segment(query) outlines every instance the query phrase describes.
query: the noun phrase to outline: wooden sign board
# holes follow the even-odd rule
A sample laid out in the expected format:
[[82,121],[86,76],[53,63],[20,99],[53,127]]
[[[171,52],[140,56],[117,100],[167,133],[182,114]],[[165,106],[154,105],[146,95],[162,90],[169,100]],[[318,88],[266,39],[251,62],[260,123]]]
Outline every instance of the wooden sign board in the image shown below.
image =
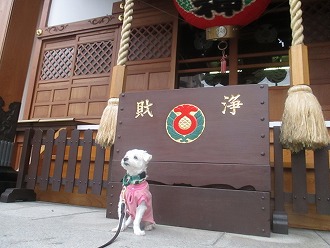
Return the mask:
[[[148,167],[148,181],[152,182],[150,189],[153,195],[154,213],[156,223],[263,236],[270,236],[270,189],[268,98],[268,87],[264,85],[246,85],[238,86],[186,89],[124,93],[120,97],[117,130],[112,159],[107,204],[107,216],[111,218],[117,218],[116,208],[121,185],[121,180],[126,173],[119,163],[127,151],[131,149],[140,149],[147,150],[153,157]],[[173,215],[174,211],[179,216]]]
[[[113,168],[112,181],[119,181],[122,177],[124,172],[119,163],[126,151],[134,148],[147,150],[153,157],[149,167],[149,179],[167,184],[174,183],[188,183],[197,186],[216,183],[229,184],[237,188],[247,185],[252,185],[259,190],[270,190],[270,184],[261,178],[259,173],[269,174],[269,135],[268,112],[268,88],[263,85],[249,85],[247,86],[238,86],[192,89],[184,89],[165,91],[150,91],[122,94],[120,98],[116,141],[114,147]],[[243,172],[245,176],[243,180],[238,183],[236,179],[229,183],[230,175],[235,177]],[[190,125],[195,124],[195,129],[187,130]],[[183,173],[177,172],[181,165]],[[223,172],[218,176],[219,166]],[[185,128],[188,134],[181,134]],[[231,174],[224,175],[227,170]],[[181,127],[178,125],[186,125],[186,127]],[[189,108],[193,108],[189,114]],[[159,173],[160,168],[164,169]]]

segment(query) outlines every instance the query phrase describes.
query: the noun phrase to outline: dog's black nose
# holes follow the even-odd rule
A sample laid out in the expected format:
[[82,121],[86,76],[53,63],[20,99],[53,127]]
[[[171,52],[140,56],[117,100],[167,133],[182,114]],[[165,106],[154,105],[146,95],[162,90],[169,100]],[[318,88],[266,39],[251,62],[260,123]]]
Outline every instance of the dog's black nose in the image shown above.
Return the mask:
[[126,156],[123,160],[126,162],[128,159]]

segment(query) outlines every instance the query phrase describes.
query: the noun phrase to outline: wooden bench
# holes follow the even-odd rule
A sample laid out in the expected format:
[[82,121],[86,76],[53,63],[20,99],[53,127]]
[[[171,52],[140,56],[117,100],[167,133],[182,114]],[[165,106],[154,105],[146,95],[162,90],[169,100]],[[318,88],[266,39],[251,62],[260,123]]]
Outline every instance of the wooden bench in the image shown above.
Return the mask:
[[270,192],[271,188],[270,177],[269,152],[268,97],[268,87],[263,85],[249,85],[224,87],[126,93],[122,94],[120,98],[116,140],[114,144],[107,198],[107,218],[117,218],[117,206],[119,194],[121,190],[121,180],[125,173],[124,169],[120,166],[120,162],[126,151],[134,148],[147,150],[153,157],[148,168],[148,179],[153,196],[154,214],[157,223],[162,224],[253,235],[262,236],[270,236]]

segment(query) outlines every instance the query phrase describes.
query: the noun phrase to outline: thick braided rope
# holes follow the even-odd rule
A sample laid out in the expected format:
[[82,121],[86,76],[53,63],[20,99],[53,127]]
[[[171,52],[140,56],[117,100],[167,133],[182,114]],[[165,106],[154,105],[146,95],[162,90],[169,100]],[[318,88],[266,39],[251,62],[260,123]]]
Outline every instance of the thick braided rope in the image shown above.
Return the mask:
[[290,8],[291,23],[292,35],[292,45],[295,45],[302,44],[304,39],[303,31],[302,18],[301,1],[297,0],[289,0]]
[[118,65],[125,65],[128,59],[127,56],[128,56],[129,44],[131,27],[134,3],[133,0],[127,0],[125,1],[124,12],[124,17],[122,29],[121,34],[120,46],[118,55],[117,64]]

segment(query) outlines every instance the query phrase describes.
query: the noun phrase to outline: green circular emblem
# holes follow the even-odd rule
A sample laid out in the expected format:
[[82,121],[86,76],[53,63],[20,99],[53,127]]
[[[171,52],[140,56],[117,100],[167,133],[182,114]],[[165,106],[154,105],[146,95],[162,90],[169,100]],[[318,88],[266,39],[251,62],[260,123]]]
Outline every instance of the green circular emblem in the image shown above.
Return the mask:
[[205,126],[205,118],[203,113],[197,106],[190,104],[183,104],[175,107],[172,110],[169,114],[166,120],[166,128],[167,132],[171,139],[179,143],[189,143],[195,140],[201,135],[204,130]]

